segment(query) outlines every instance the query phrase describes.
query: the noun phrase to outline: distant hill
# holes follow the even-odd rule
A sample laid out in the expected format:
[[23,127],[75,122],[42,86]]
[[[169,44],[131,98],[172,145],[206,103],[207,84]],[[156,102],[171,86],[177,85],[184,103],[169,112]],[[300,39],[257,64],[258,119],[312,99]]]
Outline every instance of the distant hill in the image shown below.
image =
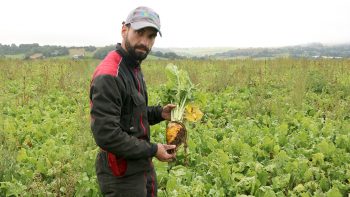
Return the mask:
[[[279,57],[308,58],[350,58],[350,43],[346,44],[332,45],[324,45],[320,43],[312,43],[310,44],[271,48],[215,48],[211,47],[203,48],[153,48],[150,55],[153,59],[220,59],[245,58],[275,58]],[[0,57],[19,58],[27,58],[29,59],[38,57],[43,58],[53,57],[72,58],[78,57],[81,58],[90,58],[103,59],[108,52],[115,49],[115,45],[111,45],[104,47],[85,46],[81,47],[75,47],[55,46],[47,45],[41,46],[35,43],[34,44],[6,45],[2,45],[0,42]]]
[[240,58],[244,57],[257,58],[267,58],[284,57],[303,58],[301,57],[312,58],[350,58],[350,44],[334,45],[324,45],[317,43],[313,43],[313,44],[292,46],[276,48],[252,48],[236,49],[218,53],[209,56],[208,58],[220,58],[218,59],[227,58]]
[[229,47],[203,47],[205,48],[198,47],[194,47],[192,48],[153,48],[152,51],[159,51],[165,53],[169,52],[173,52],[177,54],[182,56],[191,58],[192,57],[202,57],[210,55],[214,55],[214,54],[236,49],[237,48]]
[[346,44],[330,45],[324,45],[320,43],[313,43],[309,44],[300,45],[281,47],[259,48],[194,48],[156,48],[152,51],[173,52],[179,55],[183,56],[187,58],[208,59],[220,59],[243,58],[275,58],[279,57],[308,58],[350,58],[350,43]]

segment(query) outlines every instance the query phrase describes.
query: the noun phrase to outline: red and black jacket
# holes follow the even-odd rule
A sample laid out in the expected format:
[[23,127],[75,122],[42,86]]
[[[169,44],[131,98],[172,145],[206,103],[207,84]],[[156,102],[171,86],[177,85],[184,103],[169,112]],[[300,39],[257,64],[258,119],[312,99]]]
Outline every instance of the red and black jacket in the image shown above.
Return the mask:
[[121,176],[147,170],[152,166],[151,158],[157,153],[157,145],[150,142],[150,125],[158,123],[164,119],[161,116],[162,106],[149,107],[146,87],[140,67],[140,64],[129,56],[122,48],[119,43],[116,50],[109,53],[101,63],[96,68],[92,78],[90,90],[91,118],[91,128],[97,145],[108,154],[109,165],[116,176]]

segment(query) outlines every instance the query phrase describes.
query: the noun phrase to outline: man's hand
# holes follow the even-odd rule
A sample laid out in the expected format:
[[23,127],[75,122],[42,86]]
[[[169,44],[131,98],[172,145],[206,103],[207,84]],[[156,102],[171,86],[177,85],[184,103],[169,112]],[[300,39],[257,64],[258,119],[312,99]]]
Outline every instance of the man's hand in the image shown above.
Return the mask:
[[170,121],[171,119],[171,111],[177,106],[173,104],[168,104],[164,106],[163,109],[162,113],[161,115],[163,119],[168,120]]
[[172,161],[175,157],[176,155],[175,153],[171,154],[168,153],[167,150],[175,149],[176,147],[175,145],[159,144],[157,144],[158,148],[156,155],[156,157],[159,161],[168,162]]

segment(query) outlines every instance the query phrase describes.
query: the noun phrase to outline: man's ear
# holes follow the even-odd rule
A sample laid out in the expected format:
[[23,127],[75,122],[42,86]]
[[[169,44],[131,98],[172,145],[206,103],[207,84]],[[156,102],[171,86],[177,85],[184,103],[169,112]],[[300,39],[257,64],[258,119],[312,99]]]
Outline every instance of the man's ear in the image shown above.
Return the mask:
[[121,34],[124,40],[126,38],[128,30],[128,27],[125,25],[122,26]]

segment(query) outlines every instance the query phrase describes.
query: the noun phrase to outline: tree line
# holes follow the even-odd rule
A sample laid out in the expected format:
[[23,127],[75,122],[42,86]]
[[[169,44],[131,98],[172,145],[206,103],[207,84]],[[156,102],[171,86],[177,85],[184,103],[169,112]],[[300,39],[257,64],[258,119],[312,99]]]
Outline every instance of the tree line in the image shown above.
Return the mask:
[[[185,56],[181,56],[173,52],[170,52],[152,51],[151,50],[150,55],[152,55],[159,58],[172,59],[170,60],[177,59],[186,59],[186,57]],[[93,56],[93,58],[99,59],[103,59],[109,52],[116,49],[116,46],[114,45],[111,45],[97,49]]]
[[7,55],[11,55],[24,54],[26,58],[27,58],[34,54],[39,53],[46,57],[55,57],[60,56],[69,55],[69,49],[74,48],[84,48],[86,52],[87,51],[88,51],[92,52],[96,50],[96,47],[92,46],[78,47],[68,47],[62,46],[48,45],[40,46],[40,45],[36,43],[30,44],[21,44],[17,46],[16,44],[6,45],[4,45],[0,43],[0,55],[2,56]]
[[[69,49],[76,48],[82,48],[86,50],[84,51],[90,52],[94,52],[92,57],[98,59],[103,59],[110,51],[115,50],[115,45],[111,45],[99,48],[94,46],[76,47],[68,47],[51,45],[47,45],[41,46],[37,43],[29,44],[22,44],[18,45],[14,44],[8,45],[4,45],[0,43],[0,56],[24,54],[24,59],[28,59],[31,55],[39,53],[46,57],[55,57],[69,55]],[[185,59],[186,57],[178,55],[173,52],[164,52],[157,51],[155,52],[151,51],[150,55],[152,55],[160,58],[173,59]]]
[[[149,54],[155,57],[173,60],[174,59],[214,59],[237,58],[243,57],[258,58],[292,57],[299,58],[350,58],[350,44],[334,45],[332,46],[324,45],[317,43],[312,43],[314,44],[293,46],[274,48],[249,48],[235,49],[211,55],[197,56],[190,56],[190,57],[179,55],[174,52],[162,50],[152,51]],[[69,49],[75,48],[79,49],[83,48],[87,52],[92,52],[92,58],[99,59],[103,59],[110,51],[115,50],[115,45],[111,45],[98,48],[94,46],[75,47],[71,47],[48,45],[41,46],[37,43],[29,44],[22,44],[18,45],[14,44],[8,45],[4,45],[0,43],[0,56],[11,55],[24,54],[25,58],[29,58],[31,55],[39,53],[44,57],[53,57],[69,55]]]

